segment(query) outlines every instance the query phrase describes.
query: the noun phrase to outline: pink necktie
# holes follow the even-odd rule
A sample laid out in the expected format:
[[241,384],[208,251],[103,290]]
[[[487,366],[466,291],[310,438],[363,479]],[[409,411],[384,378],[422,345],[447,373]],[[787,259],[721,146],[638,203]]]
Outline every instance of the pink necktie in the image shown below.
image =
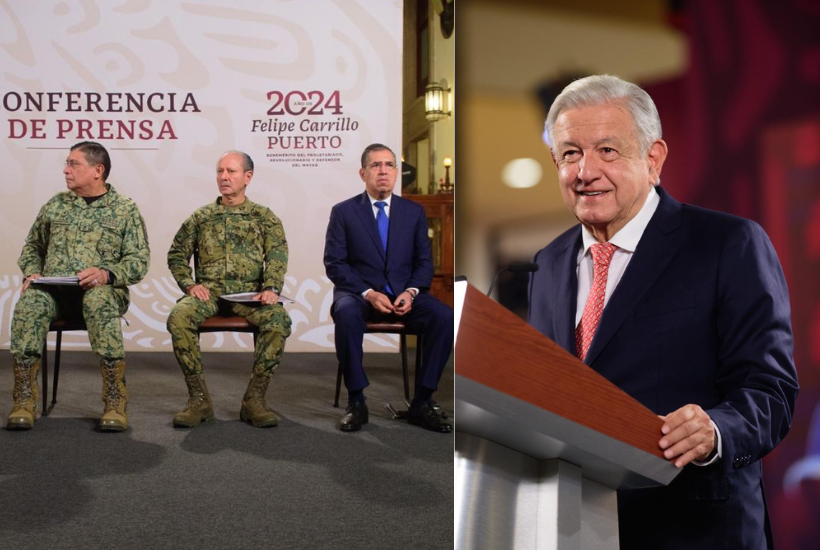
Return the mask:
[[590,248],[593,259],[593,280],[580,323],[576,329],[576,354],[581,360],[585,359],[587,353],[603,312],[609,267],[615,249],[615,245],[608,243],[593,244]]

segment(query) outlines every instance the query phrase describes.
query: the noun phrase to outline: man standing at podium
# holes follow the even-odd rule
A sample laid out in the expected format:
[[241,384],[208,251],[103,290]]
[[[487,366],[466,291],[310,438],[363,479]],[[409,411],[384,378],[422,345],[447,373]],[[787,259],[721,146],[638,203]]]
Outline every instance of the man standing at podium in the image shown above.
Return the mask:
[[771,242],[759,224],[737,217],[679,203],[658,185],[667,150],[655,104],[641,87],[606,74],[584,78],[567,86],[552,105],[545,124],[565,203],[580,222],[535,255],[539,268],[530,280],[529,323],[665,419],[657,441],[666,458],[684,471],[667,487],[618,491],[620,544],[622,548],[771,548],[772,541],[762,483],[761,458],[771,451],[789,431],[798,387],[794,364],[789,302],[785,279]]

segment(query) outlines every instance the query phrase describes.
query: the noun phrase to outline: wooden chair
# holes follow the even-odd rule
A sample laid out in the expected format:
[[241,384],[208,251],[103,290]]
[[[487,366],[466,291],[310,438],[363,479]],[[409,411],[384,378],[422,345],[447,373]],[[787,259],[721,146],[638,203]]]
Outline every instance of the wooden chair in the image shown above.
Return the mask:
[[[366,323],[366,327],[365,334],[373,334],[377,333],[396,334],[400,335],[400,350],[402,361],[402,371],[403,379],[405,400],[409,407],[410,397],[406,335],[410,334],[403,322],[397,321],[395,322],[370,322]],[[420,369],[422,357],[422,339],[421,335],[417,335],[414,378],[417,376]],[[339,402],[343,373],[343,369],[340,362],[337,372],[336,391],[335,396],[334,407],[339,407]]]

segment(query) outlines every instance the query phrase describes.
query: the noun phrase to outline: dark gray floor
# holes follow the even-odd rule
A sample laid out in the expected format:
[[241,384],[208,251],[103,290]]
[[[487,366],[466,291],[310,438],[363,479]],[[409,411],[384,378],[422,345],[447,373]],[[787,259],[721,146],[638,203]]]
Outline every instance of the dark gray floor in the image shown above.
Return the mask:
[[[371,422],[360,433],[343,434],[334,425],[344,410],[332,408],[336,366],[334,354],[287,354],[270,387],[268,401],[283,419],[278,428],[257,429],[239,421],[239,407],[250,369],[251,354],[205,353],[206,378],[214,400],[217,421],[190,431],[174,430],[170,419],[185,403],[184,381],[171,353],[133,353],[127,356],[130,430],[120,435],[95,432],[96,420],[102,411],[100,374],[91,352],[64,352],[57,406],[48,417],[39,419],[31,432],[0,431],[0,548],[39,549],[189,549],[348,549],[453,548],[453,439],[391,419],[381,404],[389,400],[398,406],[402,400],[399,354],[366,354],[365,365],[372,384],[367,391]],[[11,404],[12,378],[8,351],[0,352],[0,408],[3,426]],[[453,411],[452,361],[435,396],[445,411]]]

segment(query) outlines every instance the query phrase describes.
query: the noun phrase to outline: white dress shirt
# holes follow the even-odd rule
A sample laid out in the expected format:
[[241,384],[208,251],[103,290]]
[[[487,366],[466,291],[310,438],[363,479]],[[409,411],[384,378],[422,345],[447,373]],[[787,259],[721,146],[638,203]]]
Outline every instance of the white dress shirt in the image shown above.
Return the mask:
[[[610,238],[609,242],[617,247],[614,251],[608,273],[604,302],[604,308],[621,279],[649,222],[654,214],[659,204],[660,198],[657,192],[653,187],[640,211],[622,228]],[[593,281],[593,261],[590,247],[598,242],[589,230],[582,226],[583,248],[578,252],[577,263],[578,291],[576,313],[576,328],[580,322]],[[711,464],[720,458],[722,454],[722,443],[720,433],[715,423],[711,422],[717,434],[717,452],[709,462],[692,461],[694,465],[703,466]]]
[[370,201],[373,212],[374,218],[377,218],[379,208],[376,206],[376,202],[382,201],[386,203],[384,210],[387,217],[390,218],[390,209],[392,197],[392,194],[384,199],[377,199],[367,194]]

